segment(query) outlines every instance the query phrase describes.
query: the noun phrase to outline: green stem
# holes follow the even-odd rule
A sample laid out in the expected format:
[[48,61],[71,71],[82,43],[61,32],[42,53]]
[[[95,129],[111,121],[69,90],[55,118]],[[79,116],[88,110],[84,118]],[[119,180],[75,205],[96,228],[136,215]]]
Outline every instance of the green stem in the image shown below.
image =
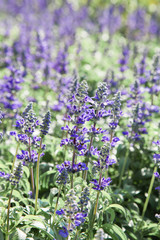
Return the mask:
[[113,131],[111,131],[110,138],[110,144],[112,142],[113,136]]
[[9,217],[10,207],[11,201],[13,190],[12,188],[8,201],[7,215],[7,229],[6,238],[4,239],[9,240]]
[[[93,219],[91,220],[92,222],[91,221],[91,226],[89,230],[89,239],[92,239],[93,229],[92,231],[94,224],[95,220],[97,211],[99,198],[100,191],[100,189],[97,193],[96,201],[93,214]],[[99,187],[101,187],[102,172],[102,170],[100,171],[99,182]]]
[[35,214],[37,211],[38,198],[39,190],[39,172],[40,158],[41,150],[40,152],[42,145],[42,139],[41,137],[40,145],[40,149],[38,155],[37,165],[36,170],[36,190],[35,205]]
[[75,236],[75,240],[78,240],[79,230],[77,228]]
[[11,173],[13,172],[16,159],[16,158],[20,144],[20,142],[18,142],[16,149],[16,151],[14,157],[12,166]]
[[35,195],[34,181],[33,167],[30,168],[31,181],[32,195],[33,199]]
[[120,175],[118,188],[119,187],[121,186],[122,178],[123,177],[127,162],[129,153],[129,146],[128,145],[126,152],[125,157],[122,168]]
[[[31,181],[32,195],[33,199],[35,194],[34,180],[33,167],[30,167],[30,171]],[[29,136],[29,157],[31,160],[31,139]]]
[[[72,170],[75,162],[75,150],[73,151],[72,164]],[[73,187],[73,177],[74,179],[73,175],[74,173],[72,171],[71,178],[71,190]]]
[[155,166],[152,176],[150,184],[148,191],[148,194],[143,208],[142,215],[142,219],[143,219],[147,208],[150,197],[152,190],[154,182],[155,176],[154,174],[157,170],[157,166]]
[[62,186],[59,190],[56,202],[56,204],[54,212],[53,221],[52,226],[54,224],[56,212],[57,208],[60,195],[62,188]]
[[[92,134],[89,146],[89,150],[88,151],[90,155],[90,151],[93,143],[94,137]],[[83,180],[85,180],[86,182],[88,170],[85,170],[84,173]],[[88,157],[88,162],[87,160],[86,166],[88,167],[89,158],[91,157]],[[94,122],[94,129],[96,125],[96,122]]]
[[93,224],[94,224],[96,213],[97,213],[98,203],[100,191],[98,191],[97,195],[96,202],[93,215]]
[[97,213],[98,203],[100,191],[98,191],[97,194],[96,201],[93,214],[93,217],[91,221],[92,221],[91,224],[91,225],[89,229],[89,240],[94,238],[92,238],[93,236],[92,237],[93,234],[93,230],[92,230],[94,225],[96,214]]

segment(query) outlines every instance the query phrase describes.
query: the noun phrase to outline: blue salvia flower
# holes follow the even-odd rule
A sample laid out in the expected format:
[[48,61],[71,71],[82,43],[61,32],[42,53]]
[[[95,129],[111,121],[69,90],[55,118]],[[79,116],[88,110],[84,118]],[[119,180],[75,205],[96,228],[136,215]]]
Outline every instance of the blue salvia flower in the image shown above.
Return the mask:
[[130,14],[129,15],[127,20],[127,24],[129,28],[129,38],[132,39],[136,40],[140,39],[146,35],[146,11],[142,8],[137,8],[135,11]]
[[15,126],[16,128],[19,132],[27,134],[28,137],[29,135],[29,137],[34,133],[35,129],[39,124],[39,121],[37,119],[33,110],[33,104],[31,103],[29,103],[25,109],[22,115],[23,117],[19,118],[21,119],[16,120],[16,124]]
[[153,59],[153,63],[152,70],[150,76],[150,85],[152,86],[149,86],[149,93],[150,93],[152,98],[151,99],[152,102],[151,103],[153,106],[153,97],[154,97],[153,95],[158,93],[159,91],[160,93],[160,53],[159,53],[155,55]]
[[132,112],[132,118],[130,118],[130,121],[128,125],[129,129],[129,131],[125,131],[121,132],[127,137],[130,142],[136,142],[142,140],[142,136],[140,135],[144,134],[147,134],[147,131],[145,127],[144,128],[145,123],[145,119],[143,113],[142,115],[142,111],[138,103],[133,109]]
[[100,30],[101,32],[107,29],[109,33],[109,39],[111,40],[112,35],[120,28],[121,24],[121,15],[119,10],[119,8],[112,4],[106,8],[100,13],[100,17],[98,19]]
[[67,228],[63,226],[61,230],[59,230],[59,235],[63,237],[64,238],[68,237],[69,234]]
[[58,73],[62,74],[66,74],[67,72],[67,67],[68,63],[67,59],[68,53],[68,49],[66,46],[64,49],[59,51],[57,55],[57,57],[53,65],[53,67]]
[[79,202],[78,202],[80,213],[81,211],[84,215],[85,216],[89,215],[88,214],[88,210],[87,206],[89,201],[89,191],[88,187],[85,187],[83,191],[81,193],[81,197],[80,195]]
[[129,45],[125,45],[127,46],[123,46],[122,49],[122,56],[119,61],[120,67],[120,71],[123,72],[126,70],[127,70],[128,67],[127,66],[129,59],[129,52],[130,48],[129,50]]
[[[21,150],[22,154],[18,154],[17,157],[17,159],[22,160],[23,160],[23,165],[26,165],[30,163],[34,163],[37,162],[38,156],[38,154],[35,150],[27,151],[22,150],[22,152]],[[45,154],[43,153],[42,152],[40,156],[42,156]]]
[[24,110],[23,114],[22,114],[24,119],[28,118],[29,112],[31,110],[33,110],[33,104],[31,101]]
[[138,77],[140,84],[145,84],[147,80],[145,74],[146,76],[146,60],[147,52],[148,51],[144,50],[143,55],[140,61],[136,66],[137,70],[137,72],[136,77],[138,74]]
[[108,96],[108,88],[106,83],[100,83],[98,87],[95,95],[94,100],[100,104],[106,101]]
[[89,199],[88,197],[89,193],[88,189],[86,188],[83,192],[80,198],[80,200],[77,204],[77,198],[74,190],[72,188],[66,196],[65,206],[64,209],[58,210],[55,212],[59,215],[63,215],[63,217],[65,220],[67,228],[66,227],[62,227],[66,229],[65,230],[65,232],[63,228],[61,232],[59,230],[59,234],[62,236],[63,236],[64,232],[67,234],[68,231],[71,232],[77,227],[81,225],[85,220],[86,215],[87,217],[88,211],[87,206]]
[[76,96],[75,96],[78,101],[78,103],[81,103],[81,105],[84,101],[86,96],[88,96],[88,85],[86,81],[84,79],[82,82],[78,84],[78,88],[77,91]]
[[94,186],[92,188],[98,191],[104,190],[106,187],[110,185],[111,181],[112,181],[110,177],[106,178],[104,178],[104,177],[99,180],[101,181],[97,181],[96,179],[94,179],[91,181],[90,181]]
[[151,72],[151,78],[152,82],[158,82],[156,81],[160,80],[160,53],[157,53],[153,58],[153,68]]
[[35,130],[35,128],[39,125],[39,121],[38,121],[36,116],[35,115],[34,111],[31,109],[30,109],[24,118],[25,121],[24,130],[27,135],[31,136]]
[[10,76],[5,76],[4,79],[0,85],[0,103],[2,103],[4,107],[4,108],[13,110],[16,109],[17,109],[23,105],[18,101],[18,100],[15,95],[15,92],[17,92],[21,89],[20,84],[24,81],[22,76],[22,72],[20,70],[16,69],[12,66],[9,67],[10,72]]
[[51,119],[51,115],[49,110],[45,115],[42,121],[42,124],[40,125],[41,137],[43,137],[48,134],[48,132],[50,127]]
[[9,181],[10,181],[12,185],[16,186],[19,182],[22,177],[23,171],[23,166],[22,162],[19,162],[18,166],[15,168],[14,172],[10,174]]
[[108,92],[110,93],[108,94],[115,94],[117,92],[118,86],[118,81],[115,80],[115,75],[113,70],[111,69],[109,69],[106,74],[104,81],[107,85],[108,86],[109,86]]
[[75,95],[77,93],[79,81],[78,80],[77,74],[78,73],[74,72],[74,75],[72,79],[71,80],[68,92],[67,93],[67,100],[72,99],[73,95]]
[[58,184],[63,184],[64,185],[69,181],[68,172],[66,168],[63,168],[60,172],[56,181]]
[[71,93],[70,91],[69,97],[71,97],[68,101],[67,107],[68,111],[69,114],[73,123],[74,124],[79,125],[84,124],[87,119],[86,118],[86,112],[87,106],[86,104],[88,100],[88,86],[86,81],[84,79],[80,84],[77,79],[76,77],[72,87],[73,91]]
[[70,161],[63,161],[65,162],[60,165],[57,165],[57,168],[60,174],[61,175],[65,168],[67,172],[69,173],[73,172],[71,173],[76,173],[76,172],[88,170],[88,168],[85,163],[81,162],[76,164],[73,164],[73,167]]
[[110,130],[115,130],[118,125],[120,117],[121,117],[122,113],[120,106],[121,106],[121,93],[119,92],[117,93],[116,93],[113,99],[113,102],[111,106],[111,113],[110,118],[111,120],[109,126],[112,129]]
[[[65,208],[64,208],[66,220],[67,220],[68,227],[66,228],[70,231],[72,231],[75,227],[74,221],[75,217],[75,216],[78,212],[77,198],[74,190],[72,188],[66,196]],[[72,223],[70,223],[69,219],[73,220],[72,221]]]

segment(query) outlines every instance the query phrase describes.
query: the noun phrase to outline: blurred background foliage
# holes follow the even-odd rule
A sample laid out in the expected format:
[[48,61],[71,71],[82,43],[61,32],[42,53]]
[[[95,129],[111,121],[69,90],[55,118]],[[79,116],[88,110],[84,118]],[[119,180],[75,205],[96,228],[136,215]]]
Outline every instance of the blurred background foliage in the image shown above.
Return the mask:
[[112,4],[121,5],[126,5],[124,6],[128,7],[128,11],[135,9],[138,7],[147,7],[150,12],[154,12],[157,8],[157,6],[159,10],[160,6],[160,1],[158,0],[76,0],[78,1],[72,0],[67,1],[69,2],[76,6],[77,5],[87,5],[94,8],[102,8],[107,6],[108,5]]

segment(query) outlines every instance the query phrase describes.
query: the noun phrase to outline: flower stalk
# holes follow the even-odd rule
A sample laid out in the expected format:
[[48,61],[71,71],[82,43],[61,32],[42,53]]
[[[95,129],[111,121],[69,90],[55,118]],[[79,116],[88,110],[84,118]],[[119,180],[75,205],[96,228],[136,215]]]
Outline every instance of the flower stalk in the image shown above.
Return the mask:
[[123,164],[122,169],[120,174],[119,183],[118,187],[121,187],[121,184],[124,173],[126,166],[128,158],[129,152],[129,147],[127,147],[127,148],[124,161]]
[[157,166],[155,166],[152,176],[150,184],[148,191],[147,197],[143,208],[142,215],[142,219],[143,219],[147,208],[150,197],[152,190],[155,178],[155,175],[154,174],[157,170]]
[[39,188],[39,171],[40,159],[42,144],[42,139],[41,137],[40,145],[40,149],[39,150],[37,163],[36,172],[36,190],[35,205],[35,214],[37,211],[38,202]]
[[19,145],[20,147],[20,142],[17,143],[16,151],[14,157],[12,166],[11,170],[11,174],[13,172],[15,164],[17,153],[18,155]]
[[11,200],[13,192],[13,190],[12,188],[8,201],[7,215],[7,229],[6,236],[5,240],[9,240],[9,216],[10,210]]

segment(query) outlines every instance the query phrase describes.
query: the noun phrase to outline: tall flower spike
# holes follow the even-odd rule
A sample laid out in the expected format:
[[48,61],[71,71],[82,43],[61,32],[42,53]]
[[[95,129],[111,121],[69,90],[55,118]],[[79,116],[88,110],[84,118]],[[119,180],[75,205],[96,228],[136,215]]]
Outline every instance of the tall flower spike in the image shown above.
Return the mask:
[[60,184],[64,184],[65,185],[69,180],[68,173],[66,168],[62,168],[64,169],[60,172],[56,182]]
[[10,175],[9,180],[10,181],[13,186],[14,184],[14,186],[18,184],[22,176],[23,172],[23,166],[22,162],[19,162],[18,166],[15,168],[14,173]]
[[85,187],[81,194],[80,199],[79,197],[79,202],[78,202],[80,210],[86,217],[88,213],[88,208],[87,207],[89,199],[89,191],[88,187]]
[[41,137],[43,137],[48,134],[48,132],[50,127],[51,119],[51,115],[49,110],[45,115],[42,121],[42,124],[40,125]]
[[121,99],[121,93],[119,92],[117,93],[116,93],[113,99],[112,109],[111,112],[112,110],[111,118],[112,120],[110,124],[110,128],[113,130],[117,127],[119,120],[121,116],[121,112],[120,105],[121,107],[121,102],[120,97]]
[[153,64],[154,72],[158,70],[159,70],[160,62],[160,53],[156,54],[153,58]]
[[23,115],[23,116],[25,119],[28,115],[29,111],[33,109],[33,103],[31,101],[24,110]]
[[28,108],[28,113],[26,109],[25,114],[25,119],[24,117],[25,121],[24,128],[25,133],[28,133],[28,135],[32,135],[35,130],[35,128],[38,124],[39,126],[39,121],[38,121],[36,116],[35,113],[31,107],[29,111],[29,106]]
[[69,89],[67,94],[67,98],[70,99],[72,98],[73,94],[77,93],[78,85],[78,78],[76,72],[75,72],[70,84]]
[[102,102],[106,100],[108,96],[108,91],[107,84],[105,83],[100,83],[96,92],[95,100],[99,102]]
[[86,81],[84,80],[79,84],[78,89],[76,96],[76,97],[79,101],[83,101],[84,99],[88,94],[88,85]]

